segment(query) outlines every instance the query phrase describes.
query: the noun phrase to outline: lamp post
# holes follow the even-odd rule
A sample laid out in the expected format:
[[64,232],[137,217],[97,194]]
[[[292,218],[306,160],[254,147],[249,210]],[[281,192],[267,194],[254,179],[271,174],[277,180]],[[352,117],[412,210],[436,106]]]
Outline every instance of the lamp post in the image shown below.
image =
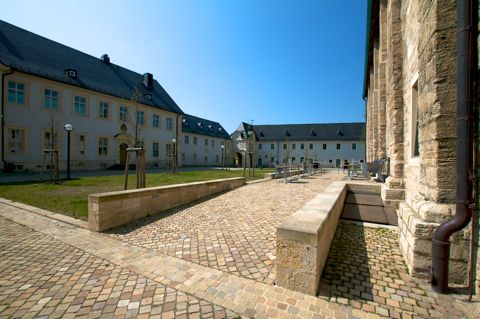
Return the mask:
[[224,170],[225,163],[224,158],[224,149],[225,147],[222,143],[221,147],[222,151],[222,170]]
[[70,137],[71,133],[73,130],[73,125],[69,124],[66,124],[64,127],[67,133],[67,178],[69,181],[70,177]]
[[173,151],[172,155],[173,165],[172,170],[173,174],[175,174],[177,169],[176,152],[176,139],[174,138],[170,141],[172,141],[173,147]]

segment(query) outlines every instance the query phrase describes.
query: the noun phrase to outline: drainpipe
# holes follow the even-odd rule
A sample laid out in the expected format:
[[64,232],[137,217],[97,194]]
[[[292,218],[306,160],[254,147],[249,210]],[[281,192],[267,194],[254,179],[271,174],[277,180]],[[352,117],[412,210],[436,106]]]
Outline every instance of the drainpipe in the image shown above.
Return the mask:
[[1,102],[1,108],[0,112],[1,112],[0,116],[1,120],[1,129],[2,133],[1,146],[1,162],[2,160],[4,170],[6,169],[5,150],[5,112],[4,108],[5,92],[4,88],[5,86],[5,77],[14,73],[14,69],[12,68],[6,73],[2,73],[2,80],[1,97],[0,104]]
[[453,218],[441,224],[434,234],[432,242],[432,265],[430,277],[433,290],[439,293],[448,293],[448,285],[450,246],[449,239],[451,235],[467,226],[470,221],[472,214],[471,189],[471,180],[469,176],[472,164],[472,155],[471,151],[472,139],[471,135],[470,98],[471,79],[470,72],[470,64],[472,44],[471,6],[472,6],[471,0],[457,0],[457,42],[456,46],[457,52],[457,129],[456,156],[456,212]]

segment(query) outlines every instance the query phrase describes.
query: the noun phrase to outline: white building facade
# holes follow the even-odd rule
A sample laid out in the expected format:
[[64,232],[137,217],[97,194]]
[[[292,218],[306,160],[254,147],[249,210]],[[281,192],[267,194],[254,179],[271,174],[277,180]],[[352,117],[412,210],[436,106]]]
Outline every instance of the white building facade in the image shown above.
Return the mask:
[[180,150],[181,156],[181,163],[185,166],[226,166],[230,157],[230,136],[219,123],[190,115],[184,114],[182,121],[182,136],[180,141],[182,145]]
[[365,123],[307,124],[265,125],[250,125],[243,122],[232,135],[233,155],[237,167],[245,164],[244,159],[247,146],[246,138],[246,132],[254,132],[254,137],[249,148],[253,158],[255,167],[273,167],[278,164],[285,163],[299,164],[306,163],[317,163],[338,168],[346,163],[363,163],[365,159],[365,142],[364,137]]
[[[64,128],[67,123],[73,126],[70,137],[70,166],[72,170],[122,168],[126,160],[127,148],[142,147],[145,151],[147,167],[163,167],[171,165],[175,159],[180,167],[183,159],[187,165],[222,165],[222,146],[229,137],[218,123],[186,115],[150,73],[139,74],[112,63],[107,55],[97,58],[42,37],[0,20],[0,32],[4,37],[0,44],[1,157],[0,168],[7,171],[38,171],[55,163],[54,156],[47,152],[54,149],[58,156],[60,171],[67,167],[67,133]],[[182,135],[182,124],[188,119],[205,123],[205,130],[190,130],[185,126],[186,133]],[[37,54],[40,47],[43,54]],[[135,161],[133,154],[130,164]]]

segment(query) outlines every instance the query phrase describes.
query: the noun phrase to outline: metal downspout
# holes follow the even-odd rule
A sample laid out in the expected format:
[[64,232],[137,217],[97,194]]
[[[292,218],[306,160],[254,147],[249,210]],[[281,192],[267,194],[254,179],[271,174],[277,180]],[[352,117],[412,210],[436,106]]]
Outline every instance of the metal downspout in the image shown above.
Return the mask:
[[5,150],[5,113],[4,109],[5,91],[4,89],[5,85],[4,80],[5,82],[5,77],[14,73],[13,67],[9,72],[5,73],[2,73],[2,80],[1,82],[3,87],[2,87],[1,91],[2,93],[0,99],[1,97],[1,116],[0,114],[1,120],[1,129],[2,133],[1,146],[1,162],[2,160],[4,170],[6,169]]
[[457,42],[456,46],[457,56],[457,123],[456,162],[456,212],[453,218],[441,224],[434,234],[432,241],[432,255],[431,282],[433,290],[439,293],[448,293],[448,287],[450,247],[449,239],[451,235],[465,227],[470,221],[472,214],[471,201],[471,182],[469,177],[472,157],[471,148],[471,129],[470,102],[471,80],[470,67],[472,38],[471,21],[471,0],[457,0]]

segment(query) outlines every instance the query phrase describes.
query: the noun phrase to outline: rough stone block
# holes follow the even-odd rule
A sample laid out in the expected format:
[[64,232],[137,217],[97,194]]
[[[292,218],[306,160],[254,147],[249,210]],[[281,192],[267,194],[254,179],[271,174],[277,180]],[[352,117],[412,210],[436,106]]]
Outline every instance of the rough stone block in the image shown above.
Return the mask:
[[282,223],[277,229],[276,283],[280,286],[308,294],[315,295],[319,286],[320,277],[331,245],[344,203],[346,195],[346,185],[342,182],[334,182],[322,192]]

